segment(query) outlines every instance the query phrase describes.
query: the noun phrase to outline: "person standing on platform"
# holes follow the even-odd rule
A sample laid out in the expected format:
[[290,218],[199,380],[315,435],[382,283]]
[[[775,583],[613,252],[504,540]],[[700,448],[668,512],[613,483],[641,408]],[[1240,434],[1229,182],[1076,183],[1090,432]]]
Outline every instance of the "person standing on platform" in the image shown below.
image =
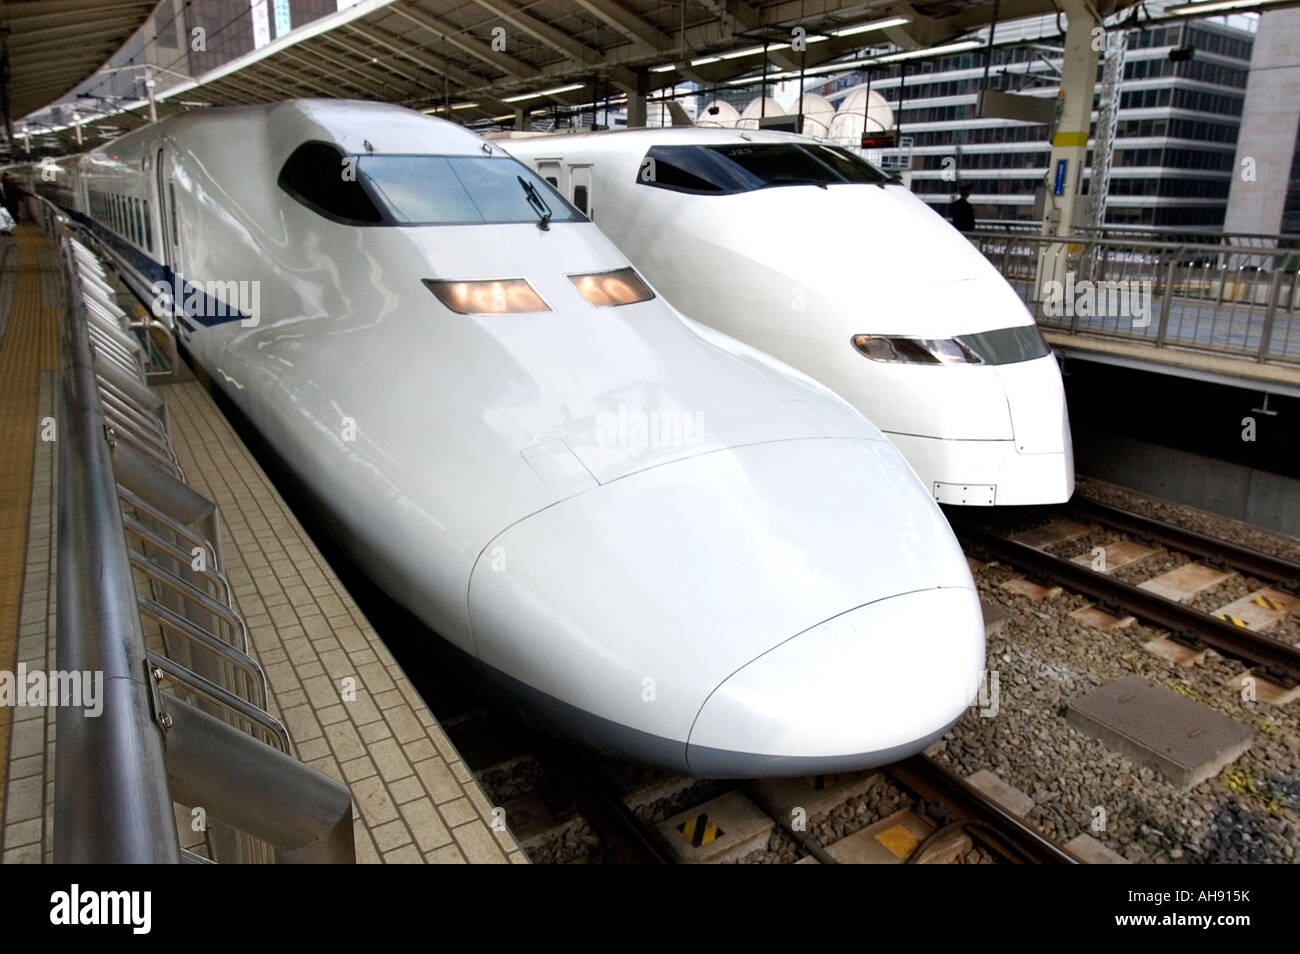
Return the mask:
[[0,204],[8,212],[11,219],[16,223],[19,215],[19,193],[17,183],[9,176],[8,172],[4,172],[0,179]]
[[964,233],[973,231],[975,227],[975,216],[973,207],[969,201],[971,190],[969,186],[962,186],[959,190],[959,197],[951,203],[950,212],[950,218],[955,228]]

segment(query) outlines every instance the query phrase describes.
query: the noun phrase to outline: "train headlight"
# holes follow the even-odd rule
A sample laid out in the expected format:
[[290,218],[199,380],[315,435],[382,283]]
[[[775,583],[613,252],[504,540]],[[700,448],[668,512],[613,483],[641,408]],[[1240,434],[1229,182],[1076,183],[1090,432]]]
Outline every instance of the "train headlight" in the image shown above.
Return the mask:
[[441,281],[425,279],[424,283],[447,308],[459,314],[494,314],[540,312],[551,311],[525,279],[510,279],[467,281]]
[[853,346],[861,353],[872,360],[895,363],[910,363],[940,365],[963,364],[983,364],[982,360],[968,345],[957,339],[935,339],[859,334],[852,338]]
[[654,294],[630,266],[606,272],[568,276],[572,282],[590,303],[598,307],[616,306],[645,301],[653,298]]

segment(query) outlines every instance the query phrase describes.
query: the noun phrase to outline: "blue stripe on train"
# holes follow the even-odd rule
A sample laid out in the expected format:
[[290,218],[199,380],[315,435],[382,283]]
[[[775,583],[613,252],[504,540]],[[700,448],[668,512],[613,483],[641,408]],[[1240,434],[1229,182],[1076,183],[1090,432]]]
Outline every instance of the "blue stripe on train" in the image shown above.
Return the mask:
[[[164,282],[173,292],[177,286],[177,275],[172,269],[148,255],[84,213],[72,208],[61,206],[64,212],[80,224],[86,227],[122,261],[147,281],[151,287],[158,282]],[[183,291],[182,302],[189,299],[196,292],[202,299],[202,314],[179,314],[174,317],[190,332],[197,330],[193,322],[208,327],[244,320],[249,317],[235,307],[206,294],[203,285],[181,279],[180,286]]]

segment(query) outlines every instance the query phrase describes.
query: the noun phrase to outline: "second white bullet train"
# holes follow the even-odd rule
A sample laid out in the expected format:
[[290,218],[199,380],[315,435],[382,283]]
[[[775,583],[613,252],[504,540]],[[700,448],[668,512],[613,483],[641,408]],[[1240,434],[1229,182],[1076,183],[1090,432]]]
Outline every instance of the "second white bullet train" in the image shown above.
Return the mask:
[[544,724],[618,754],[699,775],[744,776],[834,771],[890,762],[919,750],[961,716],[977,690],[985,659],[981,608],[966,562],[940,511],[894,447],[850,406],[801,374],[674,311],[590,222],[521,163],[453,124],[396,107],[357,102],[307,101],[178,115],[94,150],[63,173],[55,195],[109,249],[128,280],[162,298],[174,289],[180,342],[318,498],[346,551],[377,584],[505,686]]
[[689,317],[734,336],[810,374],[847,399],[891,437],[940,503],[971,505],[1019,505],[1063,502],[1074,492],[1073,455],[1060,369],[1016,293],[974,246],[908,190],[845,148],[787,133],[690,127],[511,139],[505,146],[587,211],[646,277]]

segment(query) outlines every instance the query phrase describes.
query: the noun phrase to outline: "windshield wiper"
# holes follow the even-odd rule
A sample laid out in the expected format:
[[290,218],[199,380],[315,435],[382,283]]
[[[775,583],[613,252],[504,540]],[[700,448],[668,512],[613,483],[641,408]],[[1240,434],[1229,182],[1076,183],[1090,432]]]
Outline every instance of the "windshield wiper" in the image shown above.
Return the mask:
[[529,205],[539,217],[538,228],[544,231],[549,229],[549,222],[553,213],[534,185],[522,176],[516,177],[524,191]]

